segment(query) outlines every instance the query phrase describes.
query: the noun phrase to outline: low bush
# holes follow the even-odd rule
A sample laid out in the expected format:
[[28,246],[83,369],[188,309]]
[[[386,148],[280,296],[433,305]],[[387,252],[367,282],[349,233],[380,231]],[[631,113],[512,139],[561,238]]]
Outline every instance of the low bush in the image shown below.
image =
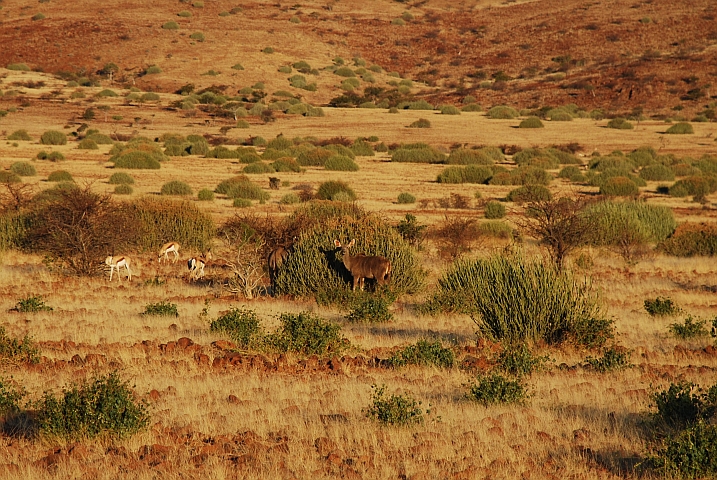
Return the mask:
[[505,217],[506,213],[506,209],[503,203],[496,201],[490,201],[485,204],[484,211],[485,218],[490,219],[500,219]]
[[544,186],[540,185],[525,185],[509,192],[505,199],[510,202],[521,203],[552,200],[552,193]]
[[598,358],[588,357],[585,360],[584,367],[603,373],[624,369],[630,367],[630,355],[628,351],[612,346],[603,351],[603,356]]
[[631,238],[640,242],[650,242],[657,243],[663,241],[675,231],[676,223],[672,210],[668,208],[635,201],[621,202],[606,201],[597,203],[586,208],[583,213],[594,227],[592,228],[591,243],[597,246],[607,246],[620,244]]
[[405,192],[402,193],[398,195],[397,203],[400,204],[412,204],[416,202],[416,197],[413,195],[409,193]]
[[574,165],[568,165],[560,170],[558,174],[558,178],[564,178],[568,179],[572,182],[585,182],[587,179],[580,168]]
[[215,197],[214,192],[209,189],[205,188],[199,190],[197,197],[199,201],[213,201]]
[[669,187],[668,193],[674,197],[681,197],[691,195],[698,199],[703,198],[707,195],[717,191],[717,181],[714,177],[702,176],[691,176],[677,181],[676,183]]
[[390,300],[382,295],[378,295],[367,294],[358,297],[352,304],[350,312],[346,317],[347,321],[354,323],[377,323],[388,322],[393,319],[393,315],[389,310]]
[[186,183],[178,180],[174,180],[166,183],[162,186],[160,191],[161,195],[176,195],[180,196],[193,194],[191,187]]
[[431,123],[428,119],[421,118],[417,120],[408,125],[407,128],[429,128],[431,127]]
[[678,122],[670,127],[664,132],[667,134],[693,134],[694,132],[692,125],[686,122]]
[[275,173],[276,171],[273,166],[263,162],[259,161],[246,165],[242,171],[242,173],[249,174],[262,174]]
[[544,128],[544,125],[540,119],[540,118],[536,117],[532,116],[534,117],[529,117],[523,120],[522,120],[518,126],[520,128]]
[[434,106],[426,101],[424,100],[414,101],[402,102],[398,104],[396,108],[399,110],[434,110]]
[[0,326],[0,359],[9,360],[13,362],[38,363],[40,360],[40,349],[31,337],[26,335],[21,339],[10,337],[6,334],[4,327]]
[[205,35],[201,32],[194,32],[188,37],[191,39],[200,42],[204,42],[205,38]]
[[535,166],[525,165],[509,171],[493,168],[493,175],[488,182],[492,185],[539,185],[541,186],[550,184],[553,178],[545,169]]
[[513,119],[519,116],[519,112],[512,107],[504,106],[496,106],[487,111],[486,116],[491,119]]
[[628,197],[633,197],[639,195],[639,187],[629,178],[621,176],[609,177],[604,184],[600,186],[600,194],[613,197],[617,196]]
[[714,478],[717,473],[717,426],[704,421],[700,421],[684,430],[666,439],[662,447],[646,463],[665,476],[672,478]]
[[171,21],[164,23],[161,28],[167,30],[177,30],[179,29],[179,25],[174,21]]
[[160,161],[157,159],[157,155],[147,151],[133,149],[129,149],[111,157],[110,161],[114,163],[115,168],[136,169],[161,169]]
[[22,129],[15,131],[7,137],[7,140],[14,141],[28,141],[32,140],[32,139],[26,130]]
[[461,111],[460,109],[452,105],[443,105],[439,107],[440,113],[446,115],[460,115]]
[[259,343],[262,337],[261,334],[260,322],[255,311],[244,308],[231,308],[230,310],[211,322],[209,331],[223,333],[228,336],[242,348],[248,348]]
[[163,301],[155,303],[150,303],[146,305],[144,310],[142,313],[143,315],[160,316],[171,316],[178,317],[179,315],[177,308],[177,304],[171,303],[167,301]]
[[0,170],[0,183],[21,183],[22,179],[17,175],[13,173],[8,171]]
[[297,162],[302,166],[324,166],[325,162],[330,158],[335,155],[335,152],[324,148],[315,148],[315,149],[300,153],[297,158]]
[[646,299],[644,302],[644,308],[650,316],[674,316],[681,312],[681,309],[669,298],[661,297],[659,296],[654,299]]
[[47,180],[50,182],[73,182],[74,180],[72,176],[69,172],[62,170],[58,170],[50,173]]
[[282,197],[279,202],[281,204],[286,205],[290,205],[300,203],[301,199],[300,198],[297,194],[293,193],[289,193],[282,196]]
[[639,176],[645,180],[650,181],[673,181],[675,178],[675,174],[673,170],[669,167],[661,164],[654,164],[643,167],[640,171]]
[[52,130],[50,130],[43,133],[39,142],[44,145],[65,145],[67,142],[67,136],[63,132]]
[[420,403],[407,394],[386,396],[385,389],[385,385],[380,387],[372,386],[374,390],[372,398],[372,403],[366,411],[366,416],[386,425],[395,425],[399,426],[421,424],[424,422],[424,411],[419,407]]
[[35,168],[31,163],[20,161],[22,162],[17,162],[13,163],[10,167],[10,171],[16,175],[21,177],[26,176],[33,176],[38,175]]
[[330,355],[339,354],[350,346],[350,342],[341,335],[341,326],[326,321],[317,315],[307,312],[302,312],[298,314],[283,313],[279,318],[281,325],[279,329],[265,337],[265,343],[268,348],[281,352],[291,352],[306,355]]
[[660,431],[679,430],[687,427],[697,422],[710,419],[717,410],[717,386],[713,386],[706,392],[695,384],[687,382],[671,383],[667,390],[657,391],[651,394],[653,405],[657,410],[652,416],[652,421]]
[[689,314],[682,323],[673,323],[669,325],[668,329],[676,338],[684,340],[707,336],[709,333],[706,327],[706,320],[696,319]]
[[404,145],[393,151],[391,158],[391,162],[431,163],[444,163],[446,160],[446,156],[434,148],[429,146],[426,144],[412,144],[408,145]]
[[473,149],[459,148],[451,151],[445,163],[456,165],[493,165],[494,159],[485,149]]
[[481,184],[485,183],[493,177],[493,172],[489,167],[476,165],[469,165],[465,167],[454,166],[444,169],[437,177],[437,183],[444,183],[455,184],[462,183],[468,183]]
[[96,150],[99,148],[96,142],[93,140],[89,138],[84,138],[86,139],[81,140],[78,145],[78,149]]
[[150,418],[145,404],[138,400],[127,382],[123,382],[115,372],[104,376],[100,376],[90,381],[65,389],[59,398],[47,391],[37,405],[37,423],[39,432],[44,435],[69,439],[92,438],[102,435],[125,437],[133,434],[148,426]]
[[252,206],[253,204],[251,200],[244,198],[235,198],[232,203],[232,206],[236,208],[248,208]]
[[26,393],[22,387],[17,387],[7,380],[0,377],[0,418],[7,418],[15,414],[19,413],[21,409],[20,405],[20,401],[25,397]]
[[680,257],[703,256],[712,256],[717,254],[717,225],[706,223],[683,223],[675,229],[674,233],[660,244],[659,248],[669,255]]
[[97,97],[103,98],[108,97],[117,97],[118,95],[117,93],[110,89],[104,89],[97,93]]
[[489,375],[481,375],[477,377],[477,383],[468,384],[469,390],[467,397],[486,406],[493,404],[518,403],[522,403],[528,398],[527,387],[519,380],[511,380],[499,374],[493,374]]
[[524,342],[516,344],[506,344],[496,359],[496,366],[502,371],[515,377],[520,377],[530,375],[535,371],[541,369],[550,357],[535,356]]
[[125,184],[130,185],[135,183],[134,178],[128,174],[124,172],[116,172],[111,175],[108,181],[109,184],[114,185],[118,185]]
[[362,140],[357,140],[348,148],[357,156],[374,156],[375,152],[371,144],[366,141]]
[[431,342],[427,340],[419,340],[416,344],[410,345],[395,352],[391,356],[388,361],[393,367],[400,367],[408,365],[431,366],[435,366],[441,368],[452,368],[455,364],[455,355],[452,349],[444,347],[440,341]]
[[118,185],[114,188],[113,193],[117,195],[130,195],[132,194],[134,190],[133,189],[130,185],[126,184],[120,184],[122,185]]
[[323,200],[337,200],[336,196],[341,195],[351,201],[356,200],[357,197],[355,193],[346,182],[338,181],[328,181],[320,184],[316,193],[316,198]]
[[607,124],[607,128],[618,129],[632,129],[634,128],[633,124],[628,121],[624,118],[619,117],[610,120]]
[[352,159],[346,156],[342,155],[334,155],[329,158],[325,162],[324,166],[326,170],[337,171],[359,171],[359,166]]
[[215,226],[212,218],[197,207],[193,202],[186,200],[177,200],[160,197],[143,197],[132,204],[135,214],[139,218],[140,224],[137,241],[139,248],[145,251],[155,251],[157,245],[161,245],[169,238],[179,243],[188,251],[194,250],[205,251],[211,246],[211,240],[215,234]]
[[257,200],[261,202],[267,201],[270,197],[268,193],[263,190],[257,185],[252,182],[245,175],[241,175],[229,179],[222,182],[216,187],[215,192],[221,194],[225,194],[230,199],[234,199]]

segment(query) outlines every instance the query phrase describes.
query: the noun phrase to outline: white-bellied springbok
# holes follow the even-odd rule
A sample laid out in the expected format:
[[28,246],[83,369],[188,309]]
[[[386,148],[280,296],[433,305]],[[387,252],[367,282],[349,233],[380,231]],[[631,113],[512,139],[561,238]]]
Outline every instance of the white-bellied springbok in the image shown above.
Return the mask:
[[201,278],[205,275],[204,269],[207,264],[211,260],[212,256],[210,249],[206,254],[202,254],[201,256],[197,257],[193,257],[189,259],[187,263],[190,274],[189,275],[189,281],[195,281]]
[[349,255],[349,250],[355,243],[355,238],[347,245],[343,245],[337,240],[335,240],[335,246],[341,249],[343,264],[351,274],[353,278],[353,291],[357,286],[363,291],[364,282],[365,278],[375,279],[379,285],[384,284],[390,280],[392,267],[389,260],[380,256],[354,255]]
[[179,255],[180,245],[176,242],[168,242],[162,246],[158,253],[158,262],[161,263],[161,259],[163,258],[168,261],[169,261],[168,255],[170,252],[174,253],[174,258],[173,263],[177,262]]
[[123,256],[108,256],[105,261],[105,264],[110,267],[110,275],[109,280],[112,281],[113,272],[116,269],[118,273],[118,278],[121,282],[120,268],[125,267],[127,272],[128,280],[131,281],[132,277],[130,266],[130,261],[129,257]]

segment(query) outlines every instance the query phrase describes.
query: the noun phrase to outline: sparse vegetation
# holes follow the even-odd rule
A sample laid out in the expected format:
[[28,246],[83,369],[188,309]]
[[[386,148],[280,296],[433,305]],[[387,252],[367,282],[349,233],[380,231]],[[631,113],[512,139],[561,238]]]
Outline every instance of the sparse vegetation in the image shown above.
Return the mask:
[[372,403],[366,411],[366,416],[386,425],[394,425],[401,426],[405,425],[422,424],[424,421],[424,412],[420,407],[420,403],[407,394],[386,396],[386,389],[385,385],[380,387],[373,385],[374,392],[372,398]]

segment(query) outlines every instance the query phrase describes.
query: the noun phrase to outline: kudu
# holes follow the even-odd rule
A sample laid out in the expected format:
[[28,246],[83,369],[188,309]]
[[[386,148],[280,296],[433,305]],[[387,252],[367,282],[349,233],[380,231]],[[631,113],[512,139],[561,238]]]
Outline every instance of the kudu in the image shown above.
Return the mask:
[[390,279],[392,267],[389,260],[380,256],[354,255],[349,255],[349,250],[355,243],[355,239],[346,245],[342,245],[337,239],[334,243],[336,247],[340,248],[344,265],[351,274],[353,278],[353,290],[356,290],[357,285],[362,291],[364,286],[364,280],[367,278],[376,280],[379,285],[387,283]]
[[286,260],[289,256],[291,247],[279,246],[270,251],[267,257],[268,270],[270,281],[273,288],[275,280],[281,267]]

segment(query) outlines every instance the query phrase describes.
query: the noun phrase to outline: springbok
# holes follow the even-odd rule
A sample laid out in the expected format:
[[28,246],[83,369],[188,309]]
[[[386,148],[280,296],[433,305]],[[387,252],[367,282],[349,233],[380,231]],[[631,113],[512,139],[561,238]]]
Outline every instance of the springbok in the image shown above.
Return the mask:
[[201,256],[197,257],[193,257],[188,260],[187,264],[190,272],[189,277],[190,282],[203,278],[205,274],[204,269],[211,260],[212,256],[211,250],[209,249],[206,254],[202,254]]
[[356,255],[353,256],[349,254],[349,250],[355,243],[355,238],[347,245],[343,245],[337,240],[335,240],[335,246],[341,249],[343,264],[351,274],[353,278],[353,290],[356,290],[357,285],[362,291],[364,286],[364,281],[366,278],[375,279],[380,286],[386,283],[390,280],[392,267],[390,261],[384,257],[378,256]]
[[123,256],[119,256],[115,257],[111,255],[106,258],[105,264],[110,267],[110,275],[109,280],[112,281],[113,271],[116,269],[118,273],[118,278],[121,282],[120,268],[125,267],[127,272],[128,280],[131,281],[132,275],[130,267],[130,261],[129,257]]
[[163,257],[167,261],[169,261],[168,254],[170,252],[174,253],[174,258],[173,263],[177,262],[179,255],[180,245],[176,242],[168,242],[162,246],[158,253],[158,261],[160,264]]

